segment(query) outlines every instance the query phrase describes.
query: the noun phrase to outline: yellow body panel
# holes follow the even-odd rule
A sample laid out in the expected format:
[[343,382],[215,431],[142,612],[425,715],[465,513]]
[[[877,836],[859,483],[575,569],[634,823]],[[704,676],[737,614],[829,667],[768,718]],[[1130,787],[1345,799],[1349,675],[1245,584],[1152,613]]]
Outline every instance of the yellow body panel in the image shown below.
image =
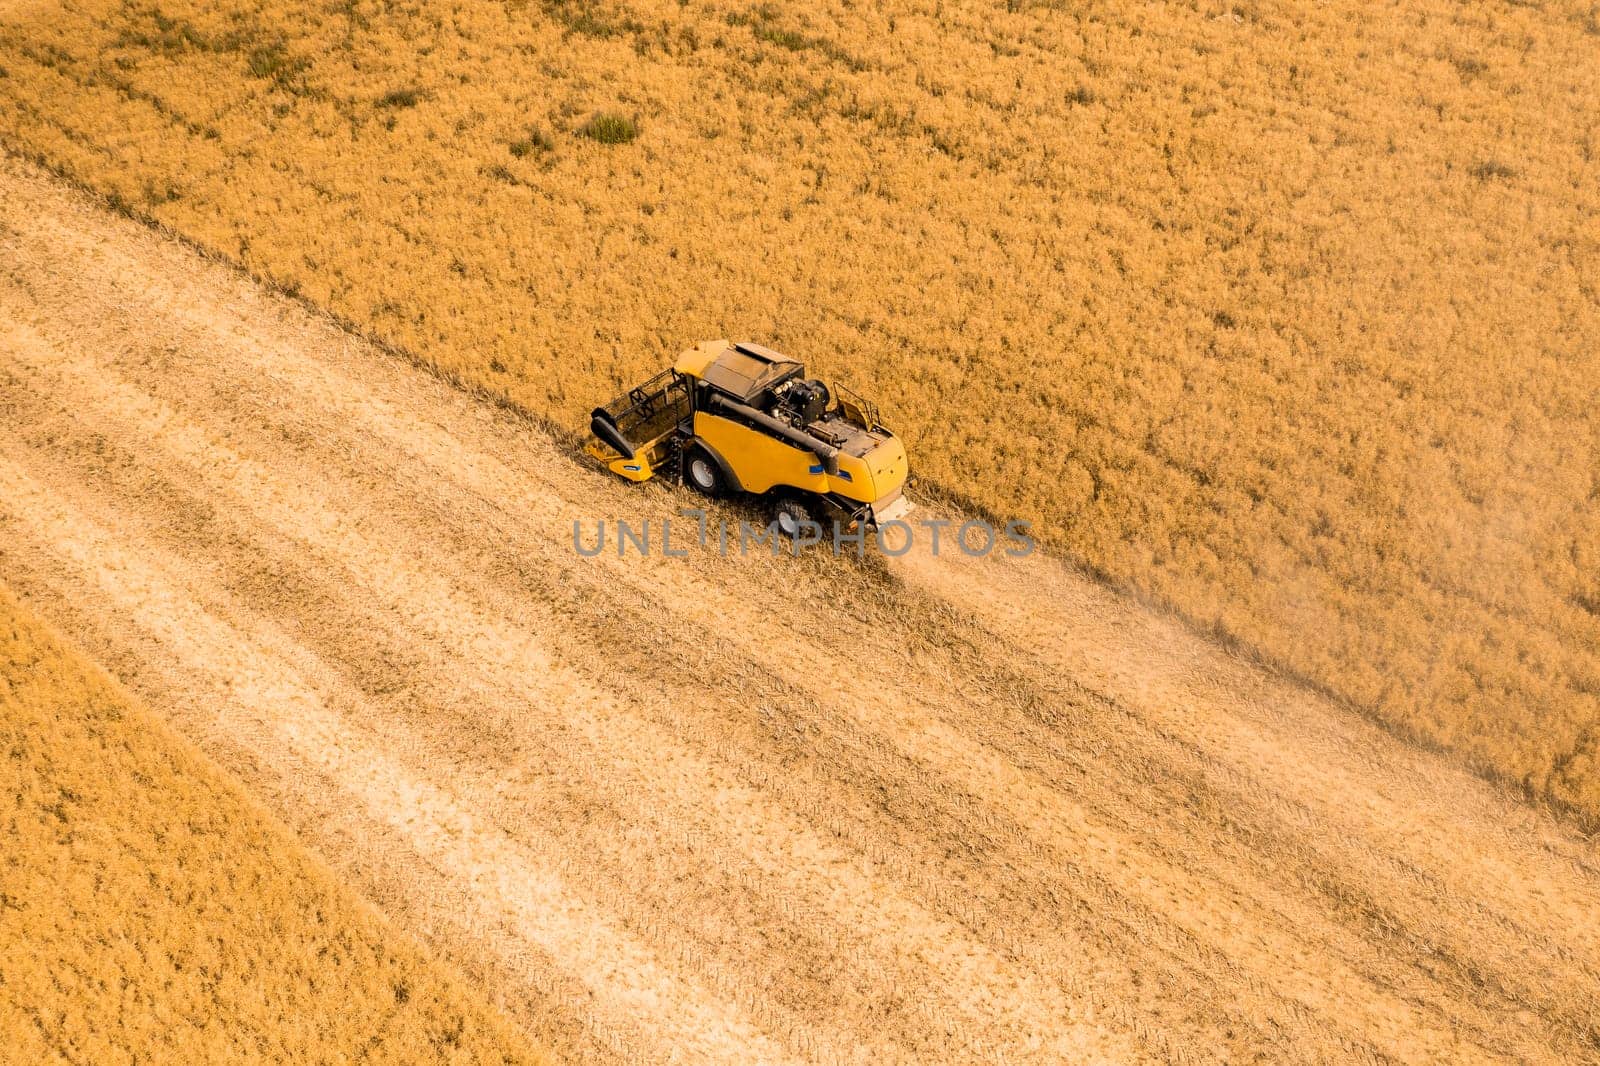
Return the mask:
[[786,485],[819,493],[830,492],[828,476],[820,472],[814,473],[810,470],[819,461],[809,453],[760,431],[700,410],[694,417],[694,434],[722,456],[732,470],[745,491],[759,494],[777,485]]
[[838,475],[828,475],[815,455],[753,428],[704,411],[695,413],[694,434],[722,456],[734,472],[745,492],[762,493],[781,485],[821,494],[832,493],[863,503],[873,503],[903,486],[908,468],[904,447],[898,438],[889,437],[862,457],[841,453],[838,457]]
[[706,368],[731,346],[729,340],[722,339],[703,343],[682,353],[673,367],[679,373],[698,379],[703,377]]
[[587,453],[605,463],[610,471],[633,481],[640,482],[650,479],[655,472],[653,459],[658,458],[655,448],[641,449],[633,459],[627,459],[601,442],[593,441],[586,446]]
[[866,459],[841,453],[838,457],[839,474],[828,477],[829,490],[850,499],[865,503],[869,503],[876,499],[876,495],[870,466]]
[[856,496],[866,502],[876,502],[901,489],[909,476],[909,461],[903,444],[898,437],[890,436],[868,452],[862,461],[869,471],[872,485],[872,494],[871,498]]
[[654,470],[643,455],[639,455],[632,461],[620,457],[608,463],[609,468],[614,472],[632,481],[644,481],[653,476]]

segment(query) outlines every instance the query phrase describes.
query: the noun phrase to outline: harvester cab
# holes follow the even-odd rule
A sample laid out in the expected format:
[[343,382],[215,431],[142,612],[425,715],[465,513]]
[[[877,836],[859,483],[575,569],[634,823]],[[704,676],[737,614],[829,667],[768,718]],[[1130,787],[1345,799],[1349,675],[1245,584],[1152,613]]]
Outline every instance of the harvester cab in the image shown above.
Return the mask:
[[622,477],[641,482],[658,475],[674,478],[711,497],[743,493],[766,497],[782,532],[794,536],[803,521],[833,518],[872,527],[903,517],[912,506],[903,493],[909,470],[904,444],[881,423],[876,407],[843,387],[806,378],[802,363],[760,345],[717,340],[683,352],[675,365],[592,412],[589,453]]

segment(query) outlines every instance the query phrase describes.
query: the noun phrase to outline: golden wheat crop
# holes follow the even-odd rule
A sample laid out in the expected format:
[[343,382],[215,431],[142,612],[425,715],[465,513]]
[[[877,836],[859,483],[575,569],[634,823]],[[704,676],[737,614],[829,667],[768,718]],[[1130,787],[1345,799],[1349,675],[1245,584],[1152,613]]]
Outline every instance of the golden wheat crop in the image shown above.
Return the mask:
[[62,643],[0,586],[0,837],[0,1028],[7,1062],[332,1062],[337,1061],[544,1062],[506,1022],[346,891],[278,824],[190,746]]
[[930,481],[997,512],[1032,518],[1045,541],[1417,737],[1550,798],[1600,816],[1600,421],[1597,417],[1600,9],[1591,3],[1161,3],[1141,5],[931,2],[782,4],[686,0],[402,3],[92,0],[0,25],[0,134],[7,142],[458,375],[565,421],[705,336],[752,336],[792,351],[880,397]]

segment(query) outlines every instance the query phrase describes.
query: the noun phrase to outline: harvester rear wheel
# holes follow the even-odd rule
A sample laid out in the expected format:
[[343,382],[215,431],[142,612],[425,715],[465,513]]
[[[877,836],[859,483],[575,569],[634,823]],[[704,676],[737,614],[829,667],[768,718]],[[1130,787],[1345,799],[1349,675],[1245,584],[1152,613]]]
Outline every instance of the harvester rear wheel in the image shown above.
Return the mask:
[[811,509],[803,499],[795,496],[781,496],[776,499],[772,506],[773,519],[782,535],[792,540],[796,539],[803,526],[808,523],[816,524]]

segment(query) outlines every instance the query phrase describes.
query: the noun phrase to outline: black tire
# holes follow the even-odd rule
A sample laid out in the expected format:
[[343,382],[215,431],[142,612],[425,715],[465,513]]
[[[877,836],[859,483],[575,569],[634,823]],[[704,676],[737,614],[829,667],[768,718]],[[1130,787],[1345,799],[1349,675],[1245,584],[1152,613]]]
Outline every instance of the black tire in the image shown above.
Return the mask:
[[783,495],[775,498],[771,506],[772,520],[776,523],[779,533],[791,540],[795,539],[804,523],[817,524],[811,508],[803,498],[790,495]]
[[694,490],[712,498],[724,496],[729,488],[720,464],[702,447],[695,445],[685,451],[683,457],[683,481]]

